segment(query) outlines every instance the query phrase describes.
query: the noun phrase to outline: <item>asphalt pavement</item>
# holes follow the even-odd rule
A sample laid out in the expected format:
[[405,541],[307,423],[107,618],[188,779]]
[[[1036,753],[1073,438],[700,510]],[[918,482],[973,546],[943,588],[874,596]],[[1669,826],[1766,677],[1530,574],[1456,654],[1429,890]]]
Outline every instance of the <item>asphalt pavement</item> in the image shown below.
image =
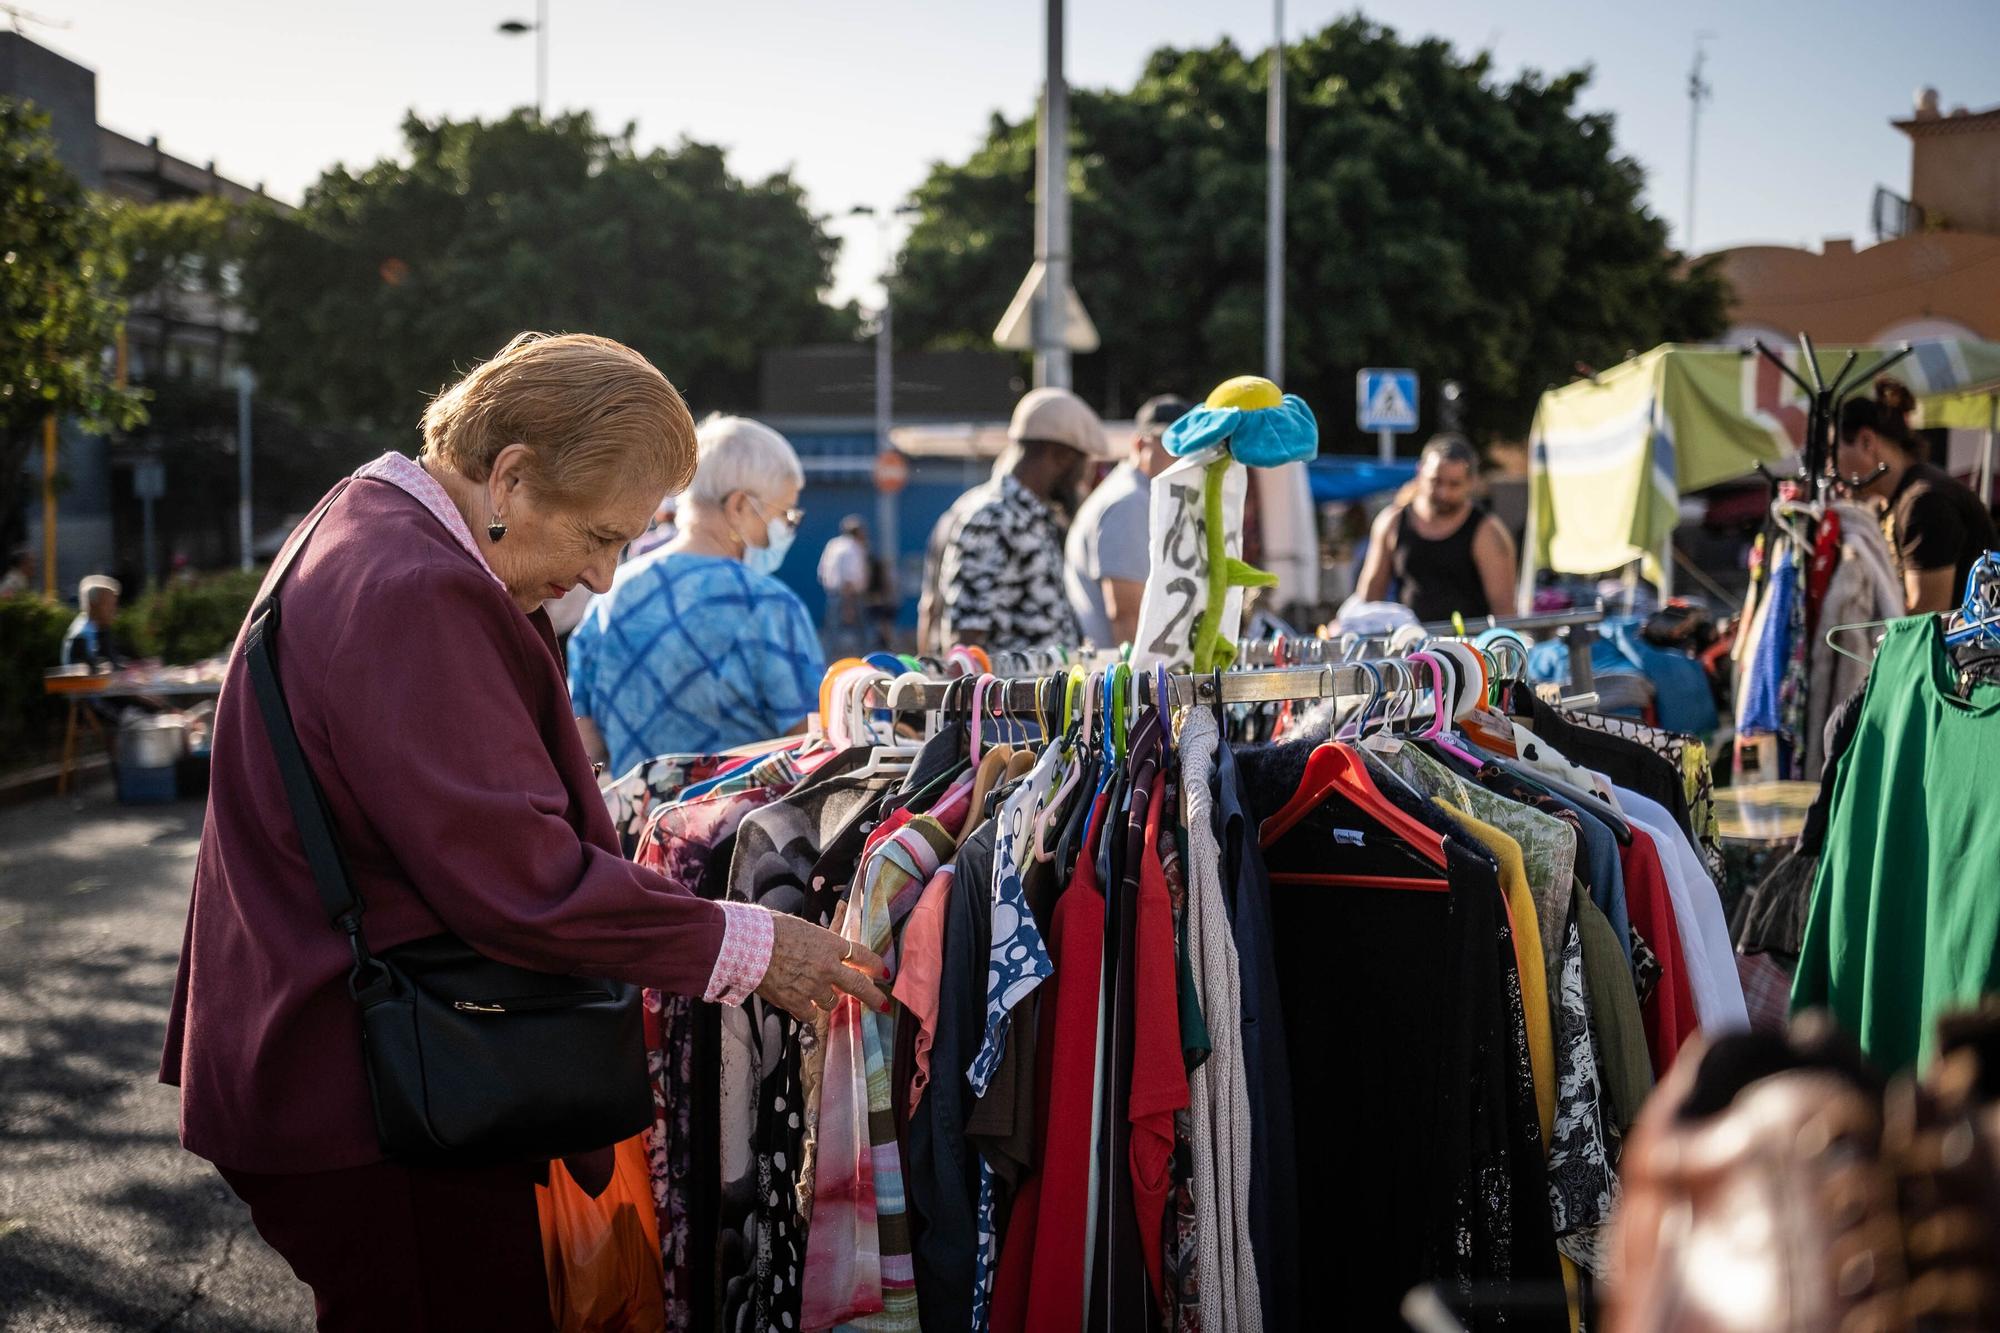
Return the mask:
[[48,799],[0,811],[0,1329],[11,1331],[159,1330],[261,1333],[312,1328],[310,1295],[252,1229],[246,1211],[207,1163],[181,1150],[177,1137],[178,1093],[157,1083],[156,1074],[203,812],[201,802],[122,808],[102,783],[78,799]]

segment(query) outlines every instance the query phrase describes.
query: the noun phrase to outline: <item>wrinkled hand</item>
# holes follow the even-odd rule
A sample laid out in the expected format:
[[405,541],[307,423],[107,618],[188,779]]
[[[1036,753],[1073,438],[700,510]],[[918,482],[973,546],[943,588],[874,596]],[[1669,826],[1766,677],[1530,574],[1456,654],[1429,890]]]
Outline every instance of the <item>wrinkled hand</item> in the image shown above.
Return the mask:
[[843,991],[880,1013],[888,1008],[888,995],[876,982],[889,979],[888,968],[877,955],[831,931],[784,913],[773,913],[774,933],[770,965],[755,993],[765,1001],[779,1006],[801,1022],[812,1022],[814,1010],[831,1011]]

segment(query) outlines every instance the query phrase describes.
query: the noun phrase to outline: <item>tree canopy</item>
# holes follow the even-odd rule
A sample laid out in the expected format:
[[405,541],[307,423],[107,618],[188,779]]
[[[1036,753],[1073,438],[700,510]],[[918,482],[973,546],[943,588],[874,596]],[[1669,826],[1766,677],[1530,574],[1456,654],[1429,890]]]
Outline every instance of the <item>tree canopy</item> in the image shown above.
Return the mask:
[[114,342],[123,307],[116,294],[117,257],[107,246],[104,216],[75,177],[58,160],[46,116],[13,99],[0,97],[0,541],[13,541],[28,478],[23,469],[46,415],[79,417],[87,429],[103,430],[130,425],[144,417],[140,396],[117,387],[105,352]]
[[[1425,377],[1424,427],[1441,378],[1462,383],[1464,425],[1477,436],[1524,436],[1540,391],[1568,380],[1577,361],[1604,366],[1663,340],[1711,337],[1724,327],[1726,294],[1718,275],[1667,250],[1665,224],[1642,205],[1643,171],[1615,149],[1611,116],[1579,109],[1588,70],[1497,80],[1486,54],[1463,58],[1440,39],[1410,43],[1358,16],[1338,21],[1287,48],[1286,384],[1315,407],[1329,452],[1362,445],[1353,418],[1354,372],[1365,365],[1411,365]],[[1132,90],[1073,90],[1071,175],[1074,282],[1103,339],[1100,352],[1076,360],[1076,384],[1110,411],[1130,411],[1144,396],[1169,390],[1198,397],[1226,376],[1262,370],[1267,60],[1225,42],[1205,50],[1156,50]],[[914,197],[920,211],[894,284],[898,340],[911,346],[983,346],[1033,258],[1034,121],[993,116],[986,140],[965,162],[936,165]]]
[[293,216],[266,218],[246,260],[243,287],[258,328],[251,355],[263,386],[307,413],[395,437],[413,428],[427,396],[521,330],[589,331],[624,341],[653,359],[697,408],[749,402],[763,348],[852,336],[856,317],[821,302],[838,246],[806,208],[802,189],[785,174],[750,183],[731,175],[721,149],[695,142],[639,153],[630,126],[617,136],[601,132],[586,112],[540,120],[521,111],[495,122],[406,119],[406,160],[385,160],[356,173],[339,166],[324,173]]

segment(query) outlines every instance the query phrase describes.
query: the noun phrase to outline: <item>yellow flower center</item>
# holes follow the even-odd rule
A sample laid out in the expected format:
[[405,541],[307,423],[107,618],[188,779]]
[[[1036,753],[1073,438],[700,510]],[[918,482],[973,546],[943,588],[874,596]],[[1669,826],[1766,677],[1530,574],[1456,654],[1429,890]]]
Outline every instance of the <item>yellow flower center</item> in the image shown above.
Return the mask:
[[1213,409],[1234,408],[1253,410],[1279,407],[1282,403],[1282,393],[1277,385],[1264,377],[1245,375],[1230,379],[1215,388],[1206,400],[1206,406]]

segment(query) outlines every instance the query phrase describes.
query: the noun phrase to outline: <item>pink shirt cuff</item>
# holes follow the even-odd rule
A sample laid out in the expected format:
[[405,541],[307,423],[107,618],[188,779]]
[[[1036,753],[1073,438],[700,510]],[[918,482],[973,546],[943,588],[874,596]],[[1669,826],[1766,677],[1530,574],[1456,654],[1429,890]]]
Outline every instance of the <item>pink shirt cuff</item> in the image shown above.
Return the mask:
[[717,904],[725,914],[725,930],[720,950],[703,998],[709,1002],[739,1007],[762,982],[768,970],[773,949],[774,925],[769,910],[748,904],[725,902]]

